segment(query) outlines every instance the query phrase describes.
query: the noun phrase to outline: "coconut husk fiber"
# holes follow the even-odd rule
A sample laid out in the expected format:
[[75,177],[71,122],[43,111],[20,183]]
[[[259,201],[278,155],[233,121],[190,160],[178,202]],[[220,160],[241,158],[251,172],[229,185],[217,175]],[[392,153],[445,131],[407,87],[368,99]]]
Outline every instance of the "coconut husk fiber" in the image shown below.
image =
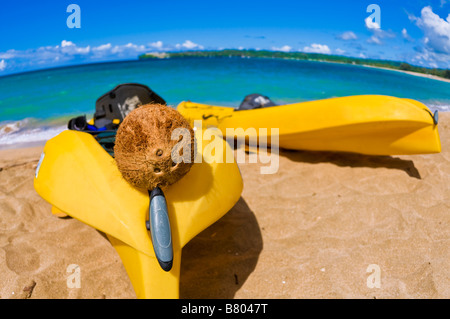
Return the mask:
[[[117,132],[114,150],[116,163],[123,177],[135,187],[151,190],[157,187],[167,187],[182,178],[190,169],[193,164],[195,148],[194,132],[185,118],[177,111],[169,106],[158,104],[148,104],[139,107],[128,114],[120,126]],[[189,132],[190,136],[176,134],[172,140],[172,132],[178,128],[185,129],[184,133]]]

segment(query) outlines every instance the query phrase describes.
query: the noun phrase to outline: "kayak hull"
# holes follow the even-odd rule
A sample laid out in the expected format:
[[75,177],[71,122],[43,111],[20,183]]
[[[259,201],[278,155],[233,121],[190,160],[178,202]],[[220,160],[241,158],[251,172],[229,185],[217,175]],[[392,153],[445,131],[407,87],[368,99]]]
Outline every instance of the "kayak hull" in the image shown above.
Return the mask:
[[[138,298],[179,298],[179,279],[182,247],[198,234],[220,218],[231,209],[240,197],[244,185],[236,162],[220,163],[208,160],[207,155],[200,154],[202,161],[194,164],[189,172],[180,180],[164,190],[171,227],[174,257],[172,269],[166,273],[160,266],[154,253],[150,234],[146,227],[149,205],[149,198],[147,190],[136,189],[123,179],[113,159],[96,141],[90,134],[76,131],[64,131],[46,143],[34,180],[34,188],[40,196],[52,205],[52,212],[60,216],[66,214],[83,222],[105,233],[121,258],[132,283]],[[230,146],[226,143],[222,143],[221,149],[216,150],[225,154]]]
[[417,101],[386,96],[371,95],[336,98],[242,111],[236,111],[232,108],[214,106],[189,102],[183,102],[179,104],[177,110],[190,121],[201,120],[204,127],[214,126],[219,128],[227,138],[245,139],[247,143],[256,137],[263,143],[271,145],[277,144],[280,148],[296,150],[328,151],[349,152],[373,155],[398,155],[439,153],[441,149],[438,127],[430,110],[424,105]]
[[156,258],[147,255],[139,251],[117,239],[112,236],[108,235],[108,238],[112,245],[118,253],[128,274],[137,298],[142,299],[179,299],[179,290],[181,259],[181,249],[174,250],[172,269],[168,272],[164,271],[160,266]]

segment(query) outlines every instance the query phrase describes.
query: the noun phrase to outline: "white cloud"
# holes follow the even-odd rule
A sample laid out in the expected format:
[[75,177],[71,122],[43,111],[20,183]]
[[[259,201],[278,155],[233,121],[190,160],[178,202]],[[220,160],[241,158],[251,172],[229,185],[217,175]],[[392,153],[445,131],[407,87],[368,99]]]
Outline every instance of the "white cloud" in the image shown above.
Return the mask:
[[424,32],[425,38],[429,40],[425,43],[427,48],[437,53],[450,54],[450,13],[445,20],[443,19],[433,12],[431,6],[426,6],[421,11],[421,17],[417,18],[413,17],[418,27]]
[[90,52],[90,46],[86,46],[88,47],[77,47],[75,51],[78,54],[86,54]]
[[416,54],[413,59],[412,57],[412,62],[422,64],[420,65],[425,65],[425,64],[430,67],[450,68],[450,61],[449,56],[450,55],[437,53],[432,51],[427,48],[423,47],[417,47],[415,48]]
[[420,18],[410,14],[408,15],[409,19],[413,22],[423,31],[424,35],[423,40],[422,38],[423,45],[419,45],[414,48],[417,53],[412,60],[412,62],[433,67],[450,68],[450,13],[445,20],[438,15],[435,14],[430,6],[427,6],[422,8]]
[[136,55],[147,51],[148,49],[143,45],[139,45],[131,43],[127,43],[126,45],[116,45],[112,47],[109,53],[113,55],[115,55],[122,58],[124,57]]
[[354,32],[350,31],[347,31],[343,33],[338,36],[339,39],[346,40],[346,41],[351,40],[356,40],[358,38]]
[[106,44],[103,44],[92,48],[90,57],[88,58],[95,59],[100,59],[108,56],[112,54],[112,52],[111,52],[113,47],[110,42]]
[[158,41],[151,43],[150,46],[157,49],[162,49],[163,47],[163,42],[161,41]]
[[379,45],[383,44],[382,39],[387,38],[395,38],[396,36],[391,30],[387,31],[380,29],[370,29],[371,33],[372,31],[372,35],[367,41],[368,43],[377,44]]
[[404,27],[401,32],[403,37],[406,38],[408,35],[407,31]]
[[368,43],[380,45],[383,44],[382,40],[380,39],[389,38],[395,38],[395,33],[389,30],[389,31],[382,30],[379,24],[376,22],[369,16],[363,21],[365,21],[365,25],[368,30],[372,32],[372,36],[368,39],[367,40]]
[[61,44],[61,48],[62,47],[74,46],[74,43],[70,41],[62,40]]
[[65,64],[70,62],[75,63],[83,63],[95,60],[104,60],[125,59],[129,58],[136,59],[138,55],[146,51],[150,48],[143,45],[128,43],[124,45],[116,45],[114,46],[110,43],[92,47],[88,45],[84,47],[78,45],[71,41],[63,40],[59,45],[49,46],[43,46],[35,49],[21,50],[9,50],[5,52],[0,52],[0,61],[5,60],[1,64],[3,69],[8,62],[8,70],[19,70],[17,71],[32,69],[38,66],[49,66]]
[[184,47],[188,49],[192,49],[197,47],[199,45],[197,44],[196,44],[189,40],[187,40],[181,45]]
[[272,47],[272,50],[277,51],[288,52],[292,50],[293,49],[289,46],[287,45],[285,45],[281,47]]
[[123,50],[130,50],[138,52],[141,52],[146,50],[146,47],[143,45],[139,45],[131,43],[127,43],[126,45],[122,46],[115,46],[121,48]]
[[313,43],[311,46],[307,47],[309,46],[304,47],[303,50],[305,52],[311,53],[315,53],[330,54],[331,52],[331,51],[327,45],[325,45]]
[[338,48],[335,50],[336,54],[341,55],[345,53],[346,51],[339,48]]
[[201,45],[195,43],[189,40],[187,40],[182,44],[176,44],[175,48],[176,47],[178,49],[184,48],[190,50],[194,49],[198,49],[202,50],[204,47]]
[[373,35],[366,41],[369,43],[371,43],[381,45],[382,43],[380,38],[375,35]]
[[0,54],[0,59],[10,59],[14,57],[15,55],[15,50],[11,49],[7,51],[2,53],[1,51]]
[[107,44],[100,45],[96,47],[95,47],[91,50],[96,51],[103,51],[111,49],[112,46],[111,43],[107,43]]
[[89,53],[91,49],[89,45],[85,47],[79,47],[74,43],[70,41],[63,40],[61,43],[61,49],[58,45],[54,47],[49,46],[40,48],[37,50],[41,49],[41,51],[59,51],[63,53],[68,55],[87,54]]
[[410,42],[414,42],[414,40],[408,33],[406,29],[407,28],[403,28],[401,32],[403,38],[408,41]]
[[370,16],[365,19],[365,24],[368,29],[380,29],[380,25],[372,20],[372,18]]
[[[161,41],[157,41],[143,45],[134,43],[130,43],[114,45],[113,43],[107,43],[93,46],[89,45],[84,46],[80,46],[69,40],[63,40],[56,45],[44,46],[37,48],[22,50],[17,50],[11,49],[6,51],[0,52],[0,64],[1,70],[4,70],[17,72],[39,68],[61,65],[87,63],[93,61],[111,61],[121,59],[136,59],[140,54],[155,51],[162,52],[176,49],[194,49],[201,50],[205,47],[190,40],[187,40],[180,44],[174,45],[166,45]],[[282,49],[289,49],[285,45]]]

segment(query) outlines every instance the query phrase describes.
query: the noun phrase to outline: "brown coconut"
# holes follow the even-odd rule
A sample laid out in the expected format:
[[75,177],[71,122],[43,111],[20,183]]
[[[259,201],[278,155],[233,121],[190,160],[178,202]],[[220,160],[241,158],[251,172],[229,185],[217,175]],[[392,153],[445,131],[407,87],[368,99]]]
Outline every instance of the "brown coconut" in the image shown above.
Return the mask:
[[[131,111],[122,122],[117,132],[114,150],[116,163],[124,179],[136,187],[151,190],[157,187],[166,187],[176,182],[188,172],[193,164],[195,148],[194,132],[185,118],[176,110],[168,106],[157,104],[147,104]],[[178,128],[188,129],[190,136],[185,138],[181,135],[174,140],[171,139],[172,131]],[[189,156],[182,152],[187,149],[191,150]],[[174,161],[172,155],[172,150],[176,156]],[[183,155],[185,160],[180,159]]]

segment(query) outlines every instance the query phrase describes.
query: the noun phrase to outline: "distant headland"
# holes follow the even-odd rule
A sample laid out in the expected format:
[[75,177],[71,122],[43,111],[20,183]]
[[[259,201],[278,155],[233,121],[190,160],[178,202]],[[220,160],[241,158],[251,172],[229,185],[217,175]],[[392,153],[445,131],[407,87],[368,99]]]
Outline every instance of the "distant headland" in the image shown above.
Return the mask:
[[270,50],[247,50],[226,49],[222,50],[212,50],[169,52],[151,52],[140,55],[139,60],[150,59],[180,58],[191,57],[230,57],[253,58],[271,58],[290,59],[342,63],[381,68],[389,69],[406,72],[415,75],[419,75],[429,77],[434,79],[450,81],[450,69],[427,68],[409,64],[405,62],[349,57],[345,56],[298,52],[268,51]]

